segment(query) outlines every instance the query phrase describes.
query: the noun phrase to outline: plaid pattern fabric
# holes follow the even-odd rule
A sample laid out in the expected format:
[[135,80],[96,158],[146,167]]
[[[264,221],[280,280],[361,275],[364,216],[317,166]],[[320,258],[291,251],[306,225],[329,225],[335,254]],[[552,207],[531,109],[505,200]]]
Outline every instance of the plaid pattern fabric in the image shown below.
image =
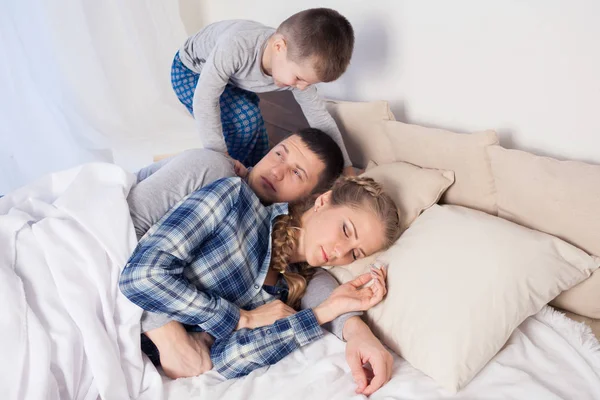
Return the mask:
[[[247,166],[253,166],[265,156],[269,149],[268,137],[263,119],[259,107],[259,97],[255,93],[244,90],[228,84],[220,98],[221,120],[225,142],[230,155]],[[181,103],[185,106],[193,116],[193,97],[200,75],[190,70],[182,64],[178,52],[174,58],[171,70],[171,80],[172,86]]]
[[[273,325],[253,330],[244,329],[236,331],[240,308],[250,310],[278,298],[264,290],[263,285],[270,264],[272,225],[276,217],[287,212],[287,204],[282,203],[264,207],[246,183],[236,176],[216,181],[194,192],[166,214],[140,241],[121,274],[119,287],[126,297],[145,310],[164,314],[184,324],[194,325],[217,338],[210,357],[218,371],[229,378],[262,366],[261,362],[276,362],[295,348],[321,337],[322,331],[311,310],[307,309],[277,322]],[[144,349],[156,363],[157,358],[151,343],[143,343]]]
[[273,365],[295,350],[321,337],[323,334],[311,309],[305,309],[290,317],[276,321],[273,325],[254,329],[244,329],[237,331],[229,338],[216,340],[211,349],[211,359],[215,370],[228,379],[240,377],[248,374],[255,369],[268,365]]

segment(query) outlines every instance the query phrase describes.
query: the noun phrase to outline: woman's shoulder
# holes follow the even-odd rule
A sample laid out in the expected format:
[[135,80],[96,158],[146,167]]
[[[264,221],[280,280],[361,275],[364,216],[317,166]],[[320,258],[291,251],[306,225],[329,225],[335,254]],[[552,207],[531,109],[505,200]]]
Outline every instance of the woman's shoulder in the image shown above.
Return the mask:
[[214,186],[216,190],[218,190],[229,197],[233,197],[242,198],[249,201],[254,202],[261,203],[257,196],[245,180],[237,176],[233,177],[228,177],[222,178],[214,182]]

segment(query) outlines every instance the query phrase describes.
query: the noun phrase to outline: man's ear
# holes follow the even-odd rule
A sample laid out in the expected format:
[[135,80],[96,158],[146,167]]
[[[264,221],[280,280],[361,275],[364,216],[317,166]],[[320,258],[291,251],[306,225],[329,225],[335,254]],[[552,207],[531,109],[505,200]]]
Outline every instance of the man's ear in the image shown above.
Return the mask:
[[314,211],[316,212],[318,211],[325,206],[329,205],[331,202],[332,191],[330,190],[318,196],[315,201],[315,206]]

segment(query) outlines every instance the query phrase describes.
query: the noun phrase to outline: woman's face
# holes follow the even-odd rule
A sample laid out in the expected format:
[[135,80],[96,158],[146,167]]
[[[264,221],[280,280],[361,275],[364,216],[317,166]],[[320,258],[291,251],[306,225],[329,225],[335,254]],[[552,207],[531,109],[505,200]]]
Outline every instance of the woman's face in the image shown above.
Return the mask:
[[357,259],[368,256],[382,249],[385,242],[384,237],[384,225],[371,210],[366,207],[358,209],[342,206],[331,206],[330,201],[330,191],[317,199],[315,206],[304,214],[302,220],[302,232],[299,238],[298,247],[299,256],[312,266],[339,265],[349,264]]

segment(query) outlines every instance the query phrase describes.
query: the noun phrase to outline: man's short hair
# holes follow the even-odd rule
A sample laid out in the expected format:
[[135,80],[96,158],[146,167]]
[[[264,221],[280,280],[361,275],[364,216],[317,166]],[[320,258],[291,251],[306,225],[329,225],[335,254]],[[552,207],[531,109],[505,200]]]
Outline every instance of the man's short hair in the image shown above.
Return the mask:
[[325,167],[319,178],[318,183],[311,193],[322,193],[330,189],[336,179],[340,176],[343,171],[344,164],[344,160],[342,152],[340,148],[332,138],[321,130],[314,128],[306,128],[298,131],[292,134],[298,136],[307,147],[311,151],[324,163]]

